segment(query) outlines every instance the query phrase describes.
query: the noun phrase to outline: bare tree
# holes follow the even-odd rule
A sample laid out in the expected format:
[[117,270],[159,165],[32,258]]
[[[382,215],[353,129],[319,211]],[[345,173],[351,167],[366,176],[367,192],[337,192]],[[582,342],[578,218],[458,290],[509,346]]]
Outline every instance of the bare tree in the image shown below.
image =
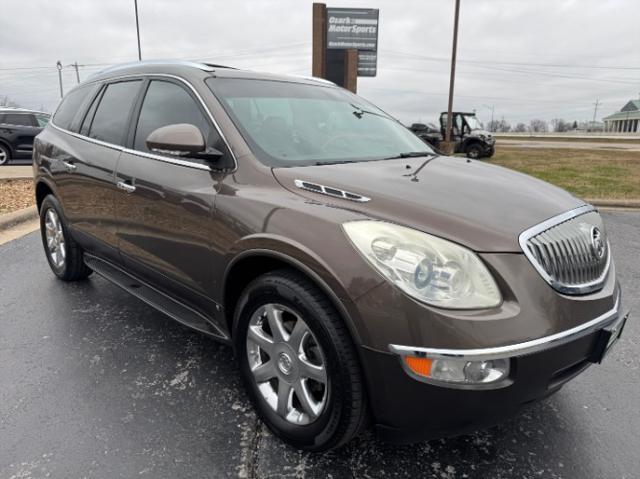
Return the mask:
[[522,133],[523,133],[527,131],[527,126],[523,123],[520,122],[519,124],[518,122],[513,131],[515,132]]
[[559,118],[556,118],[550,121],[553,127],[553,131],[556,132],[565,132],[569,130],[570,128],[570,124],[563,119]]
[[18,103],[12,100],[9,96],[5,95],[0,95],[0,106],[11,107],[19,107],[22,106]]
[[511,126],[504,119],[498,120],[494,119],[493,121],[489,121],[487,125],[487,130],[493,132],[499,132],[503,133],[511,131]]
[[530,123],[530,131],[538,133],[543,132],[548,132],[548,125],[546,121],[538,119],[533,119]]

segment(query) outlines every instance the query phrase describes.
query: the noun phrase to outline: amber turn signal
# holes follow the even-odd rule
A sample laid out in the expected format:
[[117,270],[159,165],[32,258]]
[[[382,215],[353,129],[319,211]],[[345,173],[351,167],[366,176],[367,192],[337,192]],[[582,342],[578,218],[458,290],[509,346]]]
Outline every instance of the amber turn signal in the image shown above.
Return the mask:
[[408,356],[404,356],[403,358],[406,364],[411,371],[418,375],[426,377],[430,376],[433,360],[428,358],[422,357]]

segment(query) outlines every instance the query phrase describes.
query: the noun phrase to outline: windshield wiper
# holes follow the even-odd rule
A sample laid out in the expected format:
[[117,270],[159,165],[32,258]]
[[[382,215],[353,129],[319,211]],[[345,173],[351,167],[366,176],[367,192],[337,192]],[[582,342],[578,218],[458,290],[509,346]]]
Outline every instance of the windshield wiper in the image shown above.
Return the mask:
[[351,106],[356,110],[352,112],[358,119],[362,119],[363,114],[368,114],[386,119],[389,119],[389,117],[385,115],[375,112],[363,109],[352,103],[350,103],[350,107]]
[[404,152],[400,153],[397,155],[385,158],[386,159],[393,159],[410,158],[428,156],[434,157],[439,155],[434,153],[426,151],[414,151],[412,152]]
[[354,160],[335,160],[333,161],[316,161],[315,164],[316,166],[325,165],[341,164],[352,163],[357,162]]

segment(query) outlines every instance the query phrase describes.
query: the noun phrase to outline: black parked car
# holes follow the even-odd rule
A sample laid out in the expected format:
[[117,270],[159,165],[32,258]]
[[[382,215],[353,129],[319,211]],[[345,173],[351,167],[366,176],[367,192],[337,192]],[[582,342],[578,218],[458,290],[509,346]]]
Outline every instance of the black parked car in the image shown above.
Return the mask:
[[8,163],[13,159],[30,159],[32,155],[33,143],[34,137],[39,134],[49,121],[50,115],[42,112],[16,108],[0,107],[0,165],[4,165]]

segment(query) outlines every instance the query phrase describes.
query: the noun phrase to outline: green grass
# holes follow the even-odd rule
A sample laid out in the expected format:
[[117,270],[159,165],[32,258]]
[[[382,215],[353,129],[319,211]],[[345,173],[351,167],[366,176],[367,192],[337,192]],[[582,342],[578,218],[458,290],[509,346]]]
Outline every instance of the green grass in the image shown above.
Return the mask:
[[498,145],[496,153],[488,162],[504,166],[536,177],[561,187],[583,198],[618,199],[640,199],[640,153],[623,151],[563,149],[531,149],[502,147]]

